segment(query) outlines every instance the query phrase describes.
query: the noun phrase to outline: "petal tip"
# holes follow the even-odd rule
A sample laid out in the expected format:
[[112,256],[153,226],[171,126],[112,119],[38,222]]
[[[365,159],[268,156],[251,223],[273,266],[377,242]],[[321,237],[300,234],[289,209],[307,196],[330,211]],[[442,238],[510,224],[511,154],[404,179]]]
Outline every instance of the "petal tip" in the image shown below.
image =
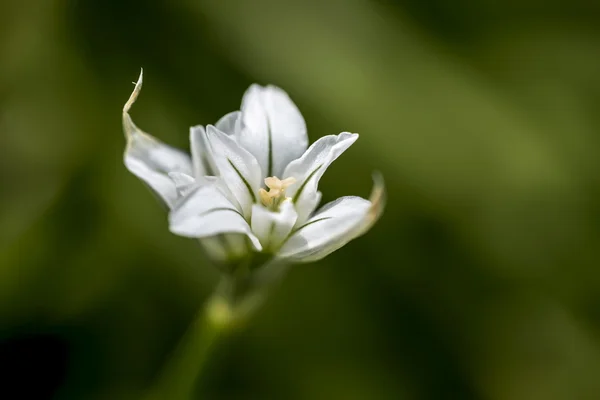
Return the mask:
[[214,125],[211,124],[207,124],[205,128],[206,133],[209,140],[209,142],[216,140],[225,141],[229,140],[232,141],[233,139]]
[[271,92],[281,94],[288,96],[287,92],[277,85],[269,84],[265,86],[264,85],[263,90],[267,92]]
[[263,91],[264,88],[265,87],[257,83],[253,83],[246,89],[245,94],[246,95],[247,95],[255,93],[259,93]]
[[346,132],[342,132],[338,135],[338,139],[341,141],[346,140],[351,140],[352,142],[356,141],[359,137],[359,134],[345,131]]
[[369,225],[374,224],[379,218],[383,212],[386,203],[387,197],[387,193],[385,188],[385,184],[383,176],[379,171],[374,171],[372,177],[373,177],[374,185],[369,199],[371,202],[371,206],[368,213]]
[[258,238],[253,234],[247,234],[247,236],[249,239],[252,245],[257,252],[261,252],[263,249],[263,247],[260,242]]
[[143,68],[141,68],[140,73],[138,80],[134,83],[135,85],[134,89],[128,100],[124,106],[123,111],[124,113],[128,113],[132,105],[136,100],[142,87],[143,79]]
[[133,122],[129,114],[129,111],[131,107],[136,100],[140,92],[142,87],[143,77],[143,69],[141,69],[140,74],[138,80],[135,84],[135,87],[128,100],[125,104],[123,108],[123,128],[126,136],[129,141],[133,135],[138,129]]
[[192,135],[196,133],[197,132],[204,133],[206,130],[204,125],[195,125],[190,127],[190,134]]

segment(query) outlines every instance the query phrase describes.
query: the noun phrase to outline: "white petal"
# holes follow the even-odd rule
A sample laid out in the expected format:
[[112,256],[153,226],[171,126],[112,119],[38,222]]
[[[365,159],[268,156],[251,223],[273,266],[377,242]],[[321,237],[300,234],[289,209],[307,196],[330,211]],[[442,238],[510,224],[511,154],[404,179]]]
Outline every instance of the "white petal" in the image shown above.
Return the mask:
[[205,128],[201,125],[190,127],[190,148],[192,157],[194,177],[199,177],[208,175],[212,176],[216,175],[216,168],[208,140]]
[[212,260],[224,262],[243,258],[248,254],[249,248],[248,242],[246,235],[237,233],[229,233],[198,239],[206,252]]
[[248,236],[256,250],[260,251],[262,247],[256,237],[252,233],[249,225],[232,203],[219,191],[216,185],[208,185],[196,189],[183,198],[171,212],[169,218],[171,232],[182,236],[199,238],[212,236],[223,233],[242,233]]
[[298,216],[296,226],[302,225],[306,222],[316,209],[320,202],[323,194],[319,191],[309,193],[305,192],[302,201],[296,202],[295,206]]
[[255,84],[250,86],[244,95],[241,108],[242,112],[242,131],[239,135],[238,142],[247,150],[255,156],[261,167],[263,177],[276,176],[280,177],[287,164],[302,155],[306,149],[308,141],[304,119],[296,106],[283,90],[274,86],[263,87]]
[[280,250],[278,256],[292,259],[296,261],[306,262],[319,260],[343,246],[350,241],[363,234],[375,223],[382,214],[385,204],[385,190],[382,178],[376,174],[374,188],[369,200],[356,197],[343,197],[322,207],[311,219],[293,233]]
[[309,149],[298,159],[290,163],[285,170],[283,175],[285,178],[294,177],[297,181],[287,189],[286,195],[292,198],[299,215],[298,224],[300,224],[307,220],[310,214],[315,208],[320,198],[316,193],[319,181],[321,177],[330,164],[337,158],[358,139],[358,134],[344,132],[337,135],[330,135],[321,138],[311,145]]
[[254,156],[237,144],[234,139],[216,129],[216,128],[210,125],[207,128],[208,137],[213,154],[220,176],[238,202],[245,218],[249,219],[253,204],[257,202],[257,194],[261,184],[261,177],[260,168]]
[[215,125],[217,129],[229,135],[233,135],[234,136],[238,135],[241,130],[241,125],[242,121],[241,116],[241,111],[235,111],[227,114],[220,119]]
[[276,250],[287,237],[291,231],[297,219],[297,215],[292,202],[286,201],[281,206],[279,212],[274,212],[269,210],[261,204],[256,204],[253,206],[251,223],[252,229],[255,234],[259,239],[264,249]]
[[[205,128],[201,124],[190,128],[190,141],[193,165],[194,167],[194,176],[199,177],[208,175],[215,176],[218,171],[212,154]],[[218,130],[234,137],[241,129],[241,111],[236,111],[227,114],[220,119],[215,125]]]
[[281,249],[279,255],[282,257],[298,259],[309,257],[331,244],[344,240],[348,234],[352,232],[353,228],[357,226],[367,214],[371,204],[369,201],[358,197],[343,197],[326,205],[312,218],[302,226],[298,228],[286,242]]
[[[208,176],[196,178],[181,172],[172,172],[168,174],[174,184],[180,197],[185,196],[194,189],[201,186],[210,185],[216,185],[220,189],[222,193],[228,196],[228,190],[225,185],[220,182],[219,178],[211,176]],[[235,200],[232,201],[230,196],[229,198],[233,203]]]
[[241,258],[247,254],[249,249],[248,241],[246,235],[242,234],[234,233],[224,234],[225,245],[230,258],[237,259]]
[[139,129],[133,122],[129,114],[129,109],[136,99],[141,89],[142,83],[142,73],[133,92],[123,110],[123,127],[127,141],[127,145],[124,155],[124,162],[127,168],[135,175],[142,180],[161,197],[170,208],[174,205],[178,195],[175,185],[167,174],[171,172],[179,172],[191,174],[192,168],[189,156],[183,152],[165,144]]
[[354,237],[360,236],[367,232],[378,220],[382,215],[386,205],[387,199],[387,194],[383,177],[379,172],[374,172],[373,177],[374,185],[371,193],[369,199],[371,206],[367,215],[360,225],[358,227]]
[[199,239],[200,244],[203,246],[204,250],[211,260],[222,261],[226,261],[229,257],[227,245],[224,240],[223,235],[215,235],[217,236],[206,237]]
[[183,196],[193,188],[195,183],[195,179],[191,176],[187,174],[179,172],[170,172],[168,175],[174,183],[178,193],[181,196]]

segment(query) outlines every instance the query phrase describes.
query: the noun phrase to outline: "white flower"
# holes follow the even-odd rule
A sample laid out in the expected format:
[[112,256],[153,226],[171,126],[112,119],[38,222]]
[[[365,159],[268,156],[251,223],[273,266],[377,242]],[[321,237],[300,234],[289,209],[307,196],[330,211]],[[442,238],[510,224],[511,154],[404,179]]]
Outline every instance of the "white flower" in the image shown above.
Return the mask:
[[[252,250],[295,261],[313,261],[324,257],[367,231],[382,213],[384,205],[384,188],[381,178],[376,179],[375,186],[370,200],[352,196],[344,197],[325,205],[315,212],[321,197],[317,184],[329,165],[357,140],[358,134],[344,133],[322,137],[309,147],[304,119],[295,105],[284,91],[276,87],[253,85],[244,94],[240,111],[228,114],[214,125],[191,127],[190,137],[192,157],[163,143],[136,128],[128,113],[141,88],[142,80],[141,74],[134,91],[124,108],[123,123],[128,142],[125,154],[125,163],[129,170],[149,185],[171,209],[169,217],[171,232],[187,237],[202,238],[202,242],[215,244],[224,237],[238,238],[238,248],[244,244],[239,241],[242,233],[247,238]],[[230,251],[230,246],[222,246],[224,252]]]

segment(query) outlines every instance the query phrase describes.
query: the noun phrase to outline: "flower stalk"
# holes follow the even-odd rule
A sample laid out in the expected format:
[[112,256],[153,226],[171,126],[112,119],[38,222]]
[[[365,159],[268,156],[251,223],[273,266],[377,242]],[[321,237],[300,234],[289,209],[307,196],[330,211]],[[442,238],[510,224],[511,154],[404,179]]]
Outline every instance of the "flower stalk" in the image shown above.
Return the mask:
[[215,292],[197,314],[166,364],[145,400],[160,400],[164,399],[183,400],[192,399],[198,379],[210,362],[213,352],[221,340],[234,331],[241,329],[262,303],[271,287],[278,282],[286,268],[285,264],[261,257],[249,257],[231,265],[228,272],[223,274]]
[[197,379],[207,364],[217,342],[230,328],[232,320],[229,306],[224,299],[215,296],[201,309],[188,329],[152,387],[150,393],[146,396],[146,400],[160,400],[164,399],[185,400],[193,398],[196,383]]

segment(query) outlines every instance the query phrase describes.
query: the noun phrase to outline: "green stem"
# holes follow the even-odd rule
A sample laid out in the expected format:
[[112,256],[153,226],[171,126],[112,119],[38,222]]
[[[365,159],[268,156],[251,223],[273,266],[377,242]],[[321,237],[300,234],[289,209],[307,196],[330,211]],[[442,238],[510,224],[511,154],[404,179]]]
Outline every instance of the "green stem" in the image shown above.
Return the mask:
[[[268,286],[281,275],[285,265],[281,263],[273,263],[270,257],[265,259],[259,258],[255,260],[249,258],[242,261],[234,270],[224,275],[215,293],[203,308],[199,312],[162,372],[153,388],[144,400],[188,400],[192,398],[196,381],[206,366],[216,342],[226,333],[234,328],[240,328],[260,305],[265,298]],[[254,271],[260,269],[264,271],[262,275]],[[253,266],[252,261],[261,267]]]
[[157,383],[145,400],[161,400],[165,399],[176,400],[189,400],[193,396],[196,381],[209,359],[212,351],[217,341],[227,330],[231,325],[233,315],[228,302],[221,297],[214,296],[200,311],[178,346],[159,377]]

